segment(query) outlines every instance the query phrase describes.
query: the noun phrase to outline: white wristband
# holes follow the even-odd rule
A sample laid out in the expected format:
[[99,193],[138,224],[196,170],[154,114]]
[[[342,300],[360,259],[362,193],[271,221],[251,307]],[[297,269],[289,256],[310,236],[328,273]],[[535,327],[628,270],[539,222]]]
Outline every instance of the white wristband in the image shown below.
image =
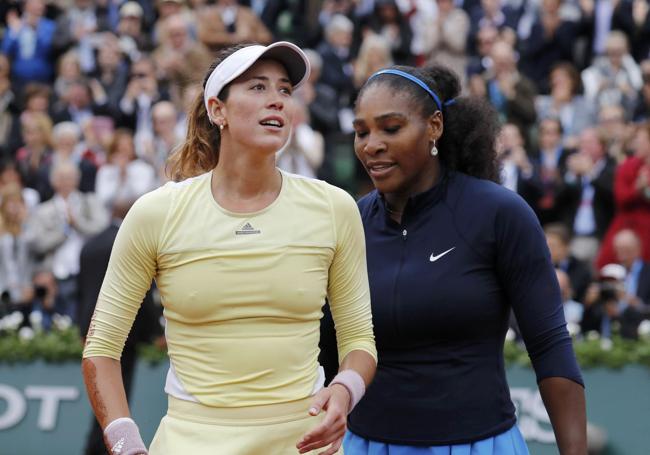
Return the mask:
[[351,369],[347,369],[338,373],[329,384],[331,386],[335,384],[339,384],[345,387],[348,391],[350,395],[350,402],[348,412],[349,414],[361,399],[365,393],[365,382],[359,373]]
[[104,430],[104,435],[109,451],[111,455],[139,455],[148,453],[145,445],[141,438],[137,424],[130,417],[123,417],[114,420],[108,424]]

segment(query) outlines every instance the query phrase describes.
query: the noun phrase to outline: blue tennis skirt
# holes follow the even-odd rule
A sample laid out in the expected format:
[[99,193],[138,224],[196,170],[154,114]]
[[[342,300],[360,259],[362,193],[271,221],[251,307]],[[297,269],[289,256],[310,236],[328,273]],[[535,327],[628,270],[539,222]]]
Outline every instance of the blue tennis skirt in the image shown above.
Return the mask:
[[495,436],[471,443],[454,445],[425,447],[393,444],[378,442],[366,439],[355,434],[348,430],[345,436],[343,445],[345,455],[530,455],[527,446],[516,424],[510,430]]

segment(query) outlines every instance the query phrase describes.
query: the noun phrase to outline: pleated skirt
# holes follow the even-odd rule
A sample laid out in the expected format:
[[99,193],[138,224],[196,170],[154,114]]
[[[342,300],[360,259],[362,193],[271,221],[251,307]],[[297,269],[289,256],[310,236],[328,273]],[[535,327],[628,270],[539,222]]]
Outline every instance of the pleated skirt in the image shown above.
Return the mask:
[[[196,403],[177,399],[170,396],[167,414],[162,419],[149,449],[149,455],[295,455],[299,453],[295,445],[305,434],[319,424],[325,416],[324,412],[315,417],[307,414],[312,398],[282,404],[241,408],[214,408]],[[322,452],[324,448],[308,453],[315,454]],[[343,448],[336,454],[343,455]]]
[[343,445],[346,455],[530,455],[527,446],[516,424],[509,430],[496,436],[466,444],[462,444],[442,446],[432,446],[426,447],[392,444],[385,443],[368,440],[349,431],[346,434]]

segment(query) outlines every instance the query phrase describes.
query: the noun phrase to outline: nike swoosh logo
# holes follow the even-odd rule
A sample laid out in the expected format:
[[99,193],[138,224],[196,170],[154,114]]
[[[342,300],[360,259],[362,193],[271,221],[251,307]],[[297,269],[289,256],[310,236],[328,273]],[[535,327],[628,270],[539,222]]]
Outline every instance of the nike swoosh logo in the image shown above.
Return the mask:
[[435,256],[432,253],[430,257],[429,259],[431,263],[436,261],[456,248],[454,247],[453,247],[449,249],[440,254]]

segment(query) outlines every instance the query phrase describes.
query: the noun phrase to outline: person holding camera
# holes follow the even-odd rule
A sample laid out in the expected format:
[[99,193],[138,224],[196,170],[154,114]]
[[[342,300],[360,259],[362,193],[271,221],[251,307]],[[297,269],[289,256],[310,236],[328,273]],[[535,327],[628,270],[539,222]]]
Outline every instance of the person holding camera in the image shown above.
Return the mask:
[[637,328],[643,317],[639,309],[638,300],[636,296],[627,293],[625,287],[625,281],[627,273],[625,267],[619,264],[611,263],[603,267],[600,271],[598,281],[591,284],[586,293],[584,303],[585,309],[581,326],[582,333],[593,331],[598,332],[602,338],[611,338],[614,334],[619,334],[624,338],[637,339]]

